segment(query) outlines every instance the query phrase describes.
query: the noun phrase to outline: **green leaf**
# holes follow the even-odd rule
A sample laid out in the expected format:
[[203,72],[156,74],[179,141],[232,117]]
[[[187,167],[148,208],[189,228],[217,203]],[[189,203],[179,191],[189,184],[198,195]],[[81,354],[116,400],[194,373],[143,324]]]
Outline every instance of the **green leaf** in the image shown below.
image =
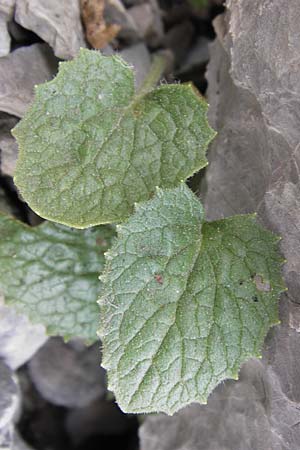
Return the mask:
[[79,228],[104,223],[118,222],[129,216],[135,203],[150,198],[156,186],[173,187],[207,164],[205,154],[207,146],[216,133],[208,126],[206,115],[207,104],[191,85],[164,85],[145,94],[134,94],[134,71],[118,56],[104,57],[99,52],[82,49],[78,57],[70,62],[61,63],[57,78],[37,87],[35,102],[13,131],[19,143],[20,153],[16,171],[15,181],[24,198],[39,215],[54,221]]
[[42,323],[47,327],[47,332],[51,335],[60,335],[68,339],[75,336],[81,336],[88,342],[94,342],[97,338],[96,332],[98,327],[99,313],[97,302],[101,287],[98,277],[104,265],[104,253],[110,245],[114,232],[112,228],[105,226],[87,230],[73,230],[63,226],[49,223],[45,223],[37,227],[33,228],[6,216],[0,214],[0,289],[4,294],[6,303],[10,304],[20,311],[25,313],[33,322]]
[[139,206],[135,213],[119,230],[119,235],[112,248],[107,254],[107,264],[102,277],[104,283],[103,296],[99,302],[101,313],[101,328],[99,332],[103,345],[103,365],[108,371],[109,389],[115,393],[118,404],[125,412],[148,413],[158,411],[171,414],[191,402],[206,403],[208,395],[220,381],[229,378],[237,378],[240,365],[250,357],[259,357],[263,341],[269,328],[278,322],[277,304],[279,296],[284,288],[280,273],[281,261],[277,248],[277,237],[257,224],[253,215],[238,216],[205,224],[203,209],[197,198],[184,184],[177,188],[165,191],[159,191],[153,199]]

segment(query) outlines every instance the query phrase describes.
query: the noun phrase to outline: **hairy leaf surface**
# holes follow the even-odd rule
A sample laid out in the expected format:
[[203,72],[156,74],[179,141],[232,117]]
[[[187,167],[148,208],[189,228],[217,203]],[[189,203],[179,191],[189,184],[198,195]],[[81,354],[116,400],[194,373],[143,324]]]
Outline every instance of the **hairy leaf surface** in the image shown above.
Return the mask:
[[0,289],[4,294],[6,303],[12,304],[16,309],[26,314],[34,322],[45,324],[49,335],[60,335],[68,339],[75,336],[83,337],[88,342],[94,342],[97,338],[96,334],[99,318],[99,312],[97,301],[101,287],[98,280],[99,272],[103,269],[104,261],[104,253],[110,245],[114,232],[112,228],[105,226],[87,230],[74,230],[61,225],[45,223],[37,227],[33,228],[6,216],[0,214]]
[[16,183],[26,201],[42,217],[71,226],[82,228],[96,224],[117,222],[129,216],[133,209],[133,203],[148,199],[154,191],[156,186],[173,187],[207,164],[205,153],[208,144],[215,134],[208,125],[206,117],[207,104],[191,85],[163,85],[143,95],[134,94],[134,71],[118,56],[104,57],[99,52],[82,49],[78,57],[70,62],[61,63],[57,78],[37,87],[35,102],[13,131],[19,143],[20,153],[15,176]]
[[102,279],[104,283],[103,296],[99,302],[102,320],[99,334],[103,343],[103,365],[108,371],[109,388],[115,393],[118,404],[126,412],[152,412],[157,411],[172,413],[194,401],[206,403],[208,395],[220,381],[229,378],[237,378],[240,365],[250,357],[259,356],[264,338],[269,328],[278,322],[277,304],[280,293],[284,289],[280,274],[281,259],[278,254],[277,237],[257,224],[253,215],[237,216],[205,224],[203,209],[197,198],[184,184],[177,188],[165,191],[159,191],[153,199],[139,206],[133,216],[120,228],[118,238],[107,256],[107,264]]

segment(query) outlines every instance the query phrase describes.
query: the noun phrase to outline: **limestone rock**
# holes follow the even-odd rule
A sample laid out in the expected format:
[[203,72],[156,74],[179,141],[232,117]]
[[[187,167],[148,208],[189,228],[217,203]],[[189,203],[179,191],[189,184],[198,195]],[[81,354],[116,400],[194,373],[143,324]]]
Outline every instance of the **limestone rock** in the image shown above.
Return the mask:
[[52,50],[45,44],[34,44],[27,47],[21,47],[5,57],[0,59],[0,110],[7,113],[21,118],[32,101],[34,94],[34,86],[50,79],[54,76],[57,70],[57,60],[54,56]]
[[15,21],[25,28],[34,32],[52,47],[56,56],[63,59],[71,59],[77,54],[81,46],[86,47],[80,15],[79,0],[73,0],[45,0],[17,0],[16,4]]
[[267,369],[260,361],[250,360],[243,366],[238,382],[229,381],[219,386],[210,397],[207,405],[193,404],[183,409],[171,417],[160,415],[148,417],[140,429],[141,450],[275,450],[295,450],[299,448],[300,430],[296,426],[299,421],[299,411],[294,403],[284,395],[278,378],[271,368]]
[[98,343],[88,348],[79,343],[75,345],[71,342],[66,345],[61,338],[50,338],[46,343],[36,354],[29,363],[29,371],[33,382],[41,395],[50,402],[54,404],[69,407],[85,407],[94,400],[106,394],[106,382],[104,369],[100,367],[100,352]]
[[164,46],[172,50],[175,56],[175,62],[177,66],[182,64],[186,57],[192,43],[195,33],[195,29],[193,25],[190,20],[186,20],[181,23],[171,28],[166,34],[164,38]]
[[17,124],[18,120],[16,117],[0,112],[0,169],[2,174],[6,175],[13,176],[16,164],[18,153],[18,147],[15,139],[11,134],[11,129]]
[[3,305],[4,300],[0,292],[0,356],[11,368],[16,369],[25,363],[37,350],[40,346],[44,344],[47,339],[45,332],[45,328],[41,325],[32,325],[25,316],[22,315],[15,312],[14,308]]
[[16,379],[13,372],[1,358],[0,363],[0,426],[0,430],[4,429],[13,419],[19,407],[19,390]]
[[144,43],[139,43],[132,46],[126,48],[120,52],[120,56],[129,64],[134,68],[135,76],[135,85],[137,89],[140,87],[144,79],[148,73],[150,68],[151,63],[151,59],[150,54],[147,48]]
[[138,32],[138,27],[133,19],[120,0],[106,0],[105,4],[104,17],[105,21],[109,24],[115,24],[120,26],[120,30],[118,33],[118,37],[124,40],[128,43],[133,43],[137,41],[139,37]]
[[207,73],[208,84],[209,120],[218,133],[209,150],[209,163],[201,189],[201,196],[204,201],[208,221],[235,214],[257,211],[259,220],[272,230],[282,236],[281,250],[287,261],[283,269],[285,280],[289,290],[281,299],[280,308],[281,325],[271,329],[265,343],[262,361],[250,360],[243,366],[238,382],[229,380],[220,385],[211,395],[207,405],[191,405],[172,417],[159,415],[147,418],[140,431],[142,450],[278,450],[298,450],[300,446],[300,392],[299,388],[300,366],[300,317],[299,313],[300,291],[300,133],[299,123],[300,97],[299,66],[300,42],[299,35],[300,5],[298,0],[287,2],[283,0],[228,0],[226,15],[215,20],[217,39],[210,48],[211,58]]
[[140,36],[150,47],[156,48],[162,43],[164,35],[163,22],[162,23],[161,13],[158,4],[156,0],[149,0],[151,1],[140,4],[134,6],[128,10],[128,12],[136,24],[137,29]]
[[201,69],[201,66],[205,65],[209,59],[209,49],[208,51],[209,40],[201,35],[192,47],[184,59],[182,65],[179,67],[178,74],[182,74],[187,73]]
[[0,57],[6,56],[9,53],[10,49],[10,45],[11,41],[7,28],[7,23],[5,19],[0,15]]
[[13,434],[14,432],[13,423],[19,411],[20,405],[20,394],[18,385],[17,380],[13,372],[1,358],[0,360],[0,448],[10,447],[13,440]]
[[8,22],[13,18],[13,13],[16,0],[2,0],[0,6],[0,57],[6,56],[10,51],[10,47],[11,39],[7,27]]
[[291,146],[295,147],[299,142],[299,119],[300,97],[299,58],[300,44],[299,35],[300,3],[296,0],[277,0],[273,2],[256,0],[250,2],[246,0],[239,1],[229,0],[227,6],[231,13],[229,35],[232,42],[231,73],[236,85],[253,93],[261,107],[265,122],[279,132]]

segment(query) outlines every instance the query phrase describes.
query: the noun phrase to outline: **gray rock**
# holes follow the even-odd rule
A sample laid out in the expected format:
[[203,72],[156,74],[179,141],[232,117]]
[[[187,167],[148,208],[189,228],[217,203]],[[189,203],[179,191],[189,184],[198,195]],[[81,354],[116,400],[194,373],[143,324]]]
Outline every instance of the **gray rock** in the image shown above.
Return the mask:
[[106,0],[105,4],[104,17],[105,21],[109,24],[118,24],[121,28],[118,34],[118,38],[124,39],[127,43],[133,43],[137,41],[139,37],[137,24],[135,22],[120,0]]
[[100,343],[87,348],[83,344],[76,342],[66,344],[59,338],[50,338],[46,343],[36,354],[29,363],[29,369],[30,375],[36,387],[41,395],[53,404],[69,407],[85,407],[95,399],[103,397],[106,392],[106,382],[104,369],[100,367]]
[[18,153],[18,147],[15,139],[11,134],[11,129],[18,123],[18,119],[5,113],[0,112],[0,169],[2,174],[6,175],[13,176],[16,164]]
[[175,62],[177,66],[182,64],[182,63],[186,58],[195,34],[195,30],[193,24],[189,20],[185,20],[185,21],[171,28],[166,34],[163,41],[165,47],[169,48],[173,51],[175,58]]
[[[209,81],[210,121],[220,133],[210,149],[210,166],[205,176],[206,190],[205,201],[207,213],[210,219],[243,212],[258,211],[260,220],[272,230],[282,236],[281,250],[287,261],[282,270],[289,290],[282,302],[281,319],[283,325],[271,331],[263,354],[272,389],[280,386],[282,398],[269,416],[270,421],[273,425],[273,433],[279,435],[283,448],[298,450],[300,443],[299,427],[300,419],[300,403],[299,386],[300,360],[297,354],[300,344],[299,322],[300,262],[299,254],[300,242],[300,129],[294,125],[298,122],[300,91],[300,83],[295,74],[295,59],[300,51],[300,42],[294,39],[295,28],[300,16],[300,3],[292,0],[283,10],[283,3],[279,0],[270,4],[267,0],[260,2],[243,1],[228,4],[230,12],[225,20],[218,19],[215,24],[219,40],[212,46],[212,56],[207,75]],[[295,423],[288,423],[291,415]]]
[[54,56],[51,49],[45,44],[34,44],[27,47],[22,47],[14,51],[10,55],[0,59],[0,110],[7,113],[21,118],[32,101],[34,96],[34,86],[50,79],[54,76],[57,70],[57,60]]
[[16,0],[2,0],[0,6],[0,57],[6,56],[10,52],[10,48],[11,40],[7,27],[8,23],[13,17],[14,8]]
[[24,28],[13,20],[11,20],[8,24],[8,30],[11,37],[15,42],[21,45],[27,45],[32,44],[32,39],[36,39],[34,35],[31,31]]
[[10,49],[11,39],[7,29],[7,23],[5,19],[0,16],[0,57],[6,56],[10,51]]
[[19,388],[14,373],[10,367],[5,363],[3,359],[0,359],[0,430],[4,429],[8,424],[12,422],[15,416],[19,409],[20,403]]
[[140,87],[144,79],[148,73],[151,63],[151,59],[150,54],[146,46],[142,43],[138,43],[130,47],[128,47],[120,52],[120,56],[129,64],[134,68],[135,76],[135,83],[136,89]]
[[140,430],[141,450],[266,450],[289,450],[299,448],[300,431],[296,424],[299,420],[299,411],[296,405],[283,394],[278,378],[271,368],[266,369],[265,365],[261,362],[256,360],[250,360],[242,368],[238,382],[229,381],[219,386],[210,397],[207,405],[193,404],[183,409],[171,417],[160,415],[147,418]]
[[1,0],[0,9],[0,14],[7,18],[7,20],[11,20],[11,19],[13,16],[14,9],[16,1],[17,0]]
[[86,46],[83,33],[83,29],[80,16],[79,0],[53,0],[50,2],[47,0],[16,0],[15,21],[25,28],[34,32],[52,47],[56,56],[63,59],[71,59],[77,54],[80,48]]
[[155,48],[161,45],[164,37],[164,32],[162,19],[160,10],[158,4],[156,0],[149,0],[148,2],[136,5],[129,9],[128,12],[132,18],[135,23],[138,30],[139,36],[151,47]]
[[286,0],[267,1],[253,0],[250,5],[249,0],[238,1],[229,0],[227,5],[232,14],[230,21],[229,36],[232,41],[231,72],[236,85],[253,93],[261,107],[265,122],[279,132],[294,149],[299,142],[300,81],[298,64],[300,45],[299,35],[300,3],[296,0],[290,0],[287,4]]
[[105,46],[102,50],[101,48],[101,53],[106,56],[110,56],[115,54],[115,52],[112,46],[110,45]]
[[15,312],[13,308],[4,305],[4,300],[0,292],[0,355],[11,368],[16,369],[29,360],[32,356],[47,339],[45,332],[45,328],[41,325],[32,325],[25,316],[22,315]]
[[10,447],[13,440],[13,434],[14,430],[13,423],[19,413],[20,405],[20,393],[18,384],[15,376],[13,372],[1,358],[0,360],[0,448]]
[[197,70],[198,70],[205,64],[206,64],[209,59],[209,50],[208,48],[209,40],[201,35],[196,41],[187,54],[186,59],[185,57],[182,64],[179,68],[177,72],[178,74],[182,74]]
[[289,327],[300,333],[300,307],[299,303],[290,302],[290,307],[289,314],[287,315]]
[[[271,7],[268,1],[256,1],[250,5],[244,0],[233,7],[230,1],[228,5],[231,10],[231,17],[221,25],[218,21],[218,31],[221,39],[217,56],[212,55],[212,65],[207,76],[222,94],[215,98],[209,93],[209,98],[212,108],[211,118],[219,133],[218,137],[211,149],[211,165],[206,178],[207,188],[206,203],[209,218],[213,218],[243,212],[257,210],[263,222],[283,237],[281,248],[287,262],[283,269],[289,292],[289,297],[295,302],[299,303],[300,281],[300,261],[298,249],[300,245],[300,132],[298,127],[300,104],[300,82],[296,74],[295,61],[300,51],[300,40],[294,39],[300,12],[300,4],[295,0],[284,6],[282,0],[277,0]],[[249,14],[249,10],[254,11],[256,7],[259,14]],[[254,27],[249,33],[249,24]]]
[[208,219],[212,220],[234,214],[258,211],[259,220],[272,230],[282,236],[281,250],[287,261],[283,269],[285,280],[289,289],[280,302],[281,325],[271,329],[265,343],[262,361],[250,360],[243,366],[238,382],[229,380],[221,384],[211,395],[206,406],[192,405],[171,417],[160,415],[147,418],[141,429],[141,450],[253,450],[300,450],[300,354],[300,316],[299,311],[300,295],[300,135],[299,120],[300,82],[297,74],[300,49],[299,31],[300,5],[298,0],[288,2],[263,0],[228,0],[226,16],[215,20],[215,27],[218,38],[210,47],[211,57],[207,73],[208,84],[209,120],[218,133],[209,151],[210,164],[205,174],[201,195],[204,201]]

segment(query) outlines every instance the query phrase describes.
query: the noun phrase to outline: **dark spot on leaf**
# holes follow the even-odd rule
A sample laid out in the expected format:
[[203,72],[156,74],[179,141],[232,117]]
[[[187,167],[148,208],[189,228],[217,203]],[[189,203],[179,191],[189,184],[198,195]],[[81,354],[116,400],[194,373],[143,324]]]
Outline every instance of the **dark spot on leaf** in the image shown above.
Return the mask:
[[106,247],[108,243],[107,242],[105,239],[97,238],[96,240],[96,244],[102,247]]
[[155,277],[155,278],[157,282],[157,283],[162,284],[163,284],[163,279],[161,275],[160,274],[156,274]]
[[244,281],[242,280],[240,280],[239,283],[239,285],[243,285]]
[[252,300],[255,302],[258,302],[258,297],[256,296],[252,296]]

